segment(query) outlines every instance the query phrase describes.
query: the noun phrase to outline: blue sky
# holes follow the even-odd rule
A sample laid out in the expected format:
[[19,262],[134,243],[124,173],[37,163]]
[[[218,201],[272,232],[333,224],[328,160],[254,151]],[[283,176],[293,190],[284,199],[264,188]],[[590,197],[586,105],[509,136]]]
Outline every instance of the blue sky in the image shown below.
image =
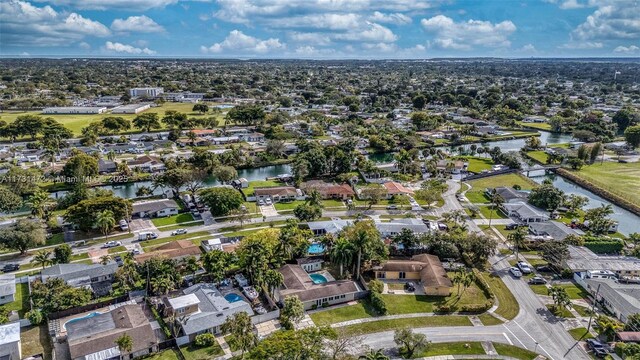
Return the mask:
[[227,58],[405,58],[462,57],[486,56],[509,57],[527,57],[640,56],[640,0],[349,0],[0,0],[0,54],[30,56],[46,55],[159,57],[165,56]]

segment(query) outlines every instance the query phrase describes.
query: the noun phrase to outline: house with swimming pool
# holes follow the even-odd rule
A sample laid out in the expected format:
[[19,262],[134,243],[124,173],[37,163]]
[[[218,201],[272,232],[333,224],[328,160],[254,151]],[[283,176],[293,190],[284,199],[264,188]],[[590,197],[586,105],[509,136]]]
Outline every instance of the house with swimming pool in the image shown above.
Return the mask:
[[203,333],[220,334],[220,328],[229,316],[241,312],[246,312],[249,316],[253,316],[254,312],[250,304],[244,300],[242,296],[236,293],[229,293],[223,296],[213,283],[199,283],[183,290],[184,295],[172,298],[164,298],[163,302],[165,306],[164,315],[168,317],[175,317],[176,323],[180,329],[180,333],[177,339],[179,344],[184,344],[195,340],[196,336]]
[[300,265],[286,264],[278,270],[284,277],[283,285],[275,293],[275,300],[282,303],[287,296],[296,296],[303,302],[305,310],[313,309],[324,306],[328,306],[347,302],[355,300],[367,293],[357,282],[350,280],[335,280],[328,272],[324,271],[309,273]]

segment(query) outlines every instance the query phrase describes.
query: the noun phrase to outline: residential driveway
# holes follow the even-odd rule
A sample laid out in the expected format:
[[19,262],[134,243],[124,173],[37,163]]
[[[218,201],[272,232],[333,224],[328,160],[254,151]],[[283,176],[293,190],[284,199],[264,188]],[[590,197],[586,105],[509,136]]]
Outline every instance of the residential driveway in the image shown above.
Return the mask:
[[132,232],[147,230],[154,231],[158,229],[155,226],[150,220],[146,219],[135,219],[130,222],[130,227]]
[[[514,221],[510,219],[492,219],[491,222],[492,225],[507,225],[513,223],[514,223]],[[487,219],[473,219],[473,222],[478,225],[487,225],[489,224],[489,220]]]
[[273,204],[269,205],[265,205],[259,206],[261,212],[263,216],[268,217],[272,217],[277,216],[279,215],[275,208]]

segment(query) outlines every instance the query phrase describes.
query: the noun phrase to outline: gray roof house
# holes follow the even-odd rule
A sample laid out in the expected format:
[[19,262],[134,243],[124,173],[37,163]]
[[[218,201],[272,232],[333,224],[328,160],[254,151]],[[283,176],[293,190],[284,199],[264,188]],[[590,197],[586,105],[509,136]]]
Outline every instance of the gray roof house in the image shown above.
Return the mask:
[[539,223],[537,222],[529,223],[528,227],[530,232],[534,235],[539,236],[549,236],[558,241],[563,240],[567,237],[571,235],[584,235],[584,232],[578,229],[573,229],[569,227],[562,223],[555,221],[546,221]]
[[626,322],[629,316],[635,314],[640,313],[640,285],[636,284],[623,284],[618,282],[614,279],[585,279],[586,288],[594,297],[597,292],[597,300],[602,304],[617,318],[623,322]]
[[174,314],[181,328],[181,335],[189,338],[189,341],[193,341],[198,334],[207,333],[216,334],[220,332],[221,325],[226,321],[227,317],[240,312],[245,312],[253,317],[254,313],[249,303],[245,302],[244,300],[230,301],[221,294],[214,284],[208,283],[199,283],[183,290],[184,295],[174,298],[165,298],[164,302],[167,307],[166,312]]
[[376,222],[375,225],[379,232],[382,237],[392,237],[397,235],[402,232],[403,229],[407,229],[411,230],[414,234],[424,234],[430,232],[430,227],[425,224],[422,220],[418,219],[395,219],[388,222]]
[[510,203],[505,203],[501,205],[501,209],[510,217],[517,220],[522,223],[527,223],[542,222],[546,221],[550,219],[549,213],[545,211],[522,201],[518,201]]
[[485,189],[485,194],[490,197],[492,195],[493,191],[501,197],[507,203],[519,201],[526,201],[528,197],[528,193],[524,191],[516,190],[510,187],[497,187],[493,189],[489,188]]
[[137,217],[161,217],[173,215],[178,214],[179,206],[174,200],[170,199],[163,199],[159,200],[153,200],[137,202],[133,204],[132,216]]
[[322,235],[329,233],[331,234],[335,234],[339,232],[344,228],[353,224],[353,220],[346,220],[337,219],[333,220],[309,222],[308,221],[307,225],[312,232],[317,236]]
[[41,272],[42,281],[46,281],[49,278],[58,278],[62,279],[68,284],[75,287],[87,287],[92,289],[93,293],[97,296],[103,296],[108,294],[111,290],[111,285],[118,267],[114,261],[105,265],[99,264],[83,264],[79,263],[59,264],[43,269]]
[[19,322],[15,322],[3,325],[0,325],[0,359],[5,360],[18,360],[22,359],[21,344],[20,330],[20,326]]
[[10,303],[15,301],[16,286],[15,279],[15,275],[11,274],[2,274],[0,277],[0,305]]

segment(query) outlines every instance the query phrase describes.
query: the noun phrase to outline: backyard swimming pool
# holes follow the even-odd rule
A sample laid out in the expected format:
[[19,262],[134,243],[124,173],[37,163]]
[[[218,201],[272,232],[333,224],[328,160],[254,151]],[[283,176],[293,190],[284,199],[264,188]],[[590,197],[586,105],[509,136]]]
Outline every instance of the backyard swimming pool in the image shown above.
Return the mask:
[[308,253],[311,254],[320,254],[324,252],[325,251],[325,247],[322,244],[318,243],[312,243],[308,248]]
[[235,302],[242,301],[242,297],[239,295],[235,293],[231,293],[224,295],[224,297],[227,301],[231,303]]
[[314,283],[315,284],[321,284],[326,283],[328,282],[327,278],[323,275],[315,273],[316,274],[309,274],[309,276]]
[[101,314],[103,313],[97,312],[93,312],[91,313],[86,315],[82,317],[72,319],[65,322],[64,327],[66,330],[66,326],[69,324],[79,321],[91,318]]

